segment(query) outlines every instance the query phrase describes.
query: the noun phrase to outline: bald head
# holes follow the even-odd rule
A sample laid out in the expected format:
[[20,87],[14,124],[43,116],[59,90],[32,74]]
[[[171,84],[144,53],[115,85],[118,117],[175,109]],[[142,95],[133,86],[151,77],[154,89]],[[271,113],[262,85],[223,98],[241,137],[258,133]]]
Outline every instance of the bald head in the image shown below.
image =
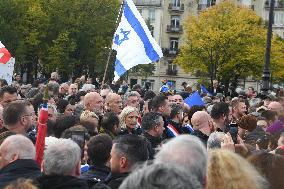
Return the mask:
[[194,129],[198,130],[207,126],[208,126],[208,123],[211,119],[210,115],[207,112],[203,111],[198,111],[194,113],[191,119],[191,122]]
[[111,111],[117,114],[120,114],[122,110],[122,100],[121,96],[115,93],[109,93],[107,97],[106,98],[105,105],[107,110],[110,111]]
[[269,110],[277,112],[279,116],[279,112],[280,114],[282,110],[283,112],[283,105],[282,107],[281,103],[274,101],[273,101],[269,103],[268,108]]
[[102,114],[103,112],[103,99],[100,95],[99,93],[95,92],[89,92],[91,93],[87,93],[84,98],[84,104],[85,110],[93,111],[94,112],[98,115]]
[[9,164],[18,159],[35,159],[35,148],[32,142],[27,137],[17,134],[19,135],[14,135],[10,136],[4,140],[0,147],[0,152],[1,156],[0,161],[0,169],[4,167]]

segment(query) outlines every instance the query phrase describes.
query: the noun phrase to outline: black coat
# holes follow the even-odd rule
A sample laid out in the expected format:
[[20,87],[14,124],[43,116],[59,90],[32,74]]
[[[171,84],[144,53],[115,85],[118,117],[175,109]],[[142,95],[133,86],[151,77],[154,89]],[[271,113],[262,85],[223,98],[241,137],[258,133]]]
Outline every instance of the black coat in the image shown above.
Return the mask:
[[91,167],[90,165],[89,171],[84,173],[80,176],[81,179],[86,180],[86,181],[90,187],[101,181],[105,181],[106,177],[107,178],[110,173],[110,168],[104,165],[98,166],[100,165],[92,165]]
[[88,189],[88,186],[85,180],[80,179],[76,177],[71,176],[53,175],[42,175],[36,179],[36,182],[39,188],[40,189]]
[[154,157],[154,156],[156,152],[156,148],[160,146],[162,141],[162,137],[155,137],[151,135],[146,132],[145,133],[144,131],[143,136],[146,138],[148,143],[147,142],[147,147],[149,154],[149,158],[150,160],[155,158]]
[[17,180],[19,178],[28,178],[33,179],[37,177],[41,174],[40,169],[40,168],[36,162],[34,160],[30,159],[19,159],[9,164],[0,170],[0,188],[5,188],[3,187],[13,181]]
[[198,130],[194,130],[192,134],[193,135],[197,137],[202,141],[205,146],[206,147],[207,147],[207,143],[209,136],[208,136],[200,131]]
[[105,181],[108,186],[112,189],[118,189],[120,185],[121,185],[123,181],[129,174],[130,173],[115,173],[117,174],[111,173],[106,180],[107,181]]
[[211,85],[208,89],[208,93],[209,92],[214,96],[218,93],[222,93],[225,91],[219,86],[217,87],[215,92],[214,93],[214,89]]

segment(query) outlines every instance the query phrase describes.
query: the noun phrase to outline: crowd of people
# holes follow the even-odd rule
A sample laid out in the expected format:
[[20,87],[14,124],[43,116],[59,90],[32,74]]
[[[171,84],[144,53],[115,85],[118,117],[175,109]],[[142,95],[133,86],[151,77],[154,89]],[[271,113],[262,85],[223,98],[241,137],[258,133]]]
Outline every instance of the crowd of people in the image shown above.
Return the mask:
[[[47,82],[37,82],[32,85],[22,83],[21,78],[17,78],[11,86],[4,81],[0,81],[0,188],[31,189],[82,189],[100,188],[109,189],[173,189],[280,189],[284,188],[284,123],[284,95],[275,96],[271,95],[257,97],[251,88],[244,94],[238,94],[234,97],[226,96],[213,88],[211,94],[200,93],[205,106],[196,105],[190,106],[183,101],[191,94],[185,90],[178,93],[163,91],[158,94],[150,90],[149,86],[143,87],[136,85],[131,88],[125,83],[119,85],[114,83],[109,85],[105,84],[101,85],[98,80],[95,85],[90,78],[80,77],[73,83],[60,83],[57,72],[53,72]],[[41,164],[37,164],[35,144],[38,132],[38,114],[43,102],[44,88],[48,88],[48,117],[43,160]]]

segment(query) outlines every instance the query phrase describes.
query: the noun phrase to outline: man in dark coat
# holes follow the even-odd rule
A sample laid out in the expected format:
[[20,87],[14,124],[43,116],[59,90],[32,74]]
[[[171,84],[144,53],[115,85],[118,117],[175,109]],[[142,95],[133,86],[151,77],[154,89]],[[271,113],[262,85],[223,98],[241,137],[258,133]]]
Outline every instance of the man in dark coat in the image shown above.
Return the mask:
[[107,165],[110,159],[110,154],[112,146],[112,140],[110,136],[106,134],[100,134],[91,138],[87,145],[88,149],[87,151],[90,163],[90,167],[88,172],[82,174],[80,178],[87,180],[88,184],[90,187],[97,183],[106,179],[110,172],[110,168]]
[[222,88],[220,87],[217,80],[213,80],[213,86],[210,86],[208,90],[214,97],[217,93],[223,93],[224,92]]
[[110,161],[111,169],[111,173],[106,180],[107,185],[112,189],[118,189],[120,185],[123,181],[129,174],[137,163],[140,163],[145,161],[148,159],[149,155],[147,148],[147,143],[145,138],[143,137],[131,134],[127,134],[129,135],[123,135],[114,140],[113,143],[111,151],[111,157]]
[[80,176],[81,154],[81,149],[76,143],[69,139],[58,139],[55,143],[48,145],[45,151],[43,163],[43,170],[44,174],[36,179],[39,189],[87,189],[88,187],[85,181],[78,178]]
[[154,159],[155,151],[156,148],[160,146],[161,146],[163,132],[164,130],[164,122],[162,117],[161,114],[154,112],[149,112],[144,115],[142,119],[142,128],[144,131],[143,135],[147,140],[148,141],[149,159]]
[[177,104],[172,104],[171,108],[170,119],[169,118],[168,123],[165,134],[166,138],[173,138],[181,134],[185,133],[182,127],[183,111],[183,107],[181,105]]
[[191,119],[191,122],[194,130],[195,131],[191,134],[197,137],[203,142],[206,147],[207,145],[207,141],[209,137],[209,136],[214,130],[213,121],[209,114],[207,112],[203,111],[198,111],[194,113]]
[[4,187],[11,182],[16,180],[19,178],[32,178],[36,177],[40,175],[40,169],[38,165],[35,161],[35,148],[32,142],[26,137],[22,135],[12,135],[4,140],[0,147],[0,188]]

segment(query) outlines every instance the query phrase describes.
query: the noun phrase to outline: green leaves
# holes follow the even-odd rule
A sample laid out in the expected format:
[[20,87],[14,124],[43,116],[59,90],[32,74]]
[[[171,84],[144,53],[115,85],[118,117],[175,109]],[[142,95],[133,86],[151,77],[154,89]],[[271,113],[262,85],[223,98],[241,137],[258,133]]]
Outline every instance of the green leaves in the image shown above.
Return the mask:
[[[20,63],[25,65],[31,64],[30,68],[33,69],[35,64],[40,64],[44,72],[50,72],[58,68],[60,72],[70,76],[72,73],[79,75],[87,68],[98,68],[95,74],[102,74],[107,58],[107,52],[105,47],[110,47],[113,35],[116,28],[115,23],[119,9],[120,1],[116,0],[57,0],[6,0],[0,2],[0,36],[1,40],[8,48],[17,61],[17,66]],[[29,70],[31,74],[35,70]]]

